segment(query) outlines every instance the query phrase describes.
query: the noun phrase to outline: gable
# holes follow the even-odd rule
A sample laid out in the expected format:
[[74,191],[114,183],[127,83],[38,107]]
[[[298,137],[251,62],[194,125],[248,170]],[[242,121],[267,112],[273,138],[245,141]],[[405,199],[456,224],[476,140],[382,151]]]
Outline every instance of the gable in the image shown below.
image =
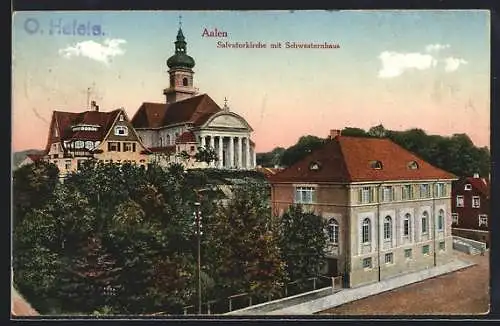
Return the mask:
[[230,128],[247,129],[245,122],[244,122],[240,119],[232,115],[226,114],[221,114],[213,119],[208,123],[207,127],[215,127]]
[[[126,115],[121,111],[116,117],[115,121],[111,126],[108,135],[105,140],[118,141],[137,141],[138,137],[134,130],[132,123],[128,121]],[[126,130],[126,135],[117,135],[115,132],[116,127],[123,128],[120,130]],[[120,121],[120,117],[123,117],[123,121]]]

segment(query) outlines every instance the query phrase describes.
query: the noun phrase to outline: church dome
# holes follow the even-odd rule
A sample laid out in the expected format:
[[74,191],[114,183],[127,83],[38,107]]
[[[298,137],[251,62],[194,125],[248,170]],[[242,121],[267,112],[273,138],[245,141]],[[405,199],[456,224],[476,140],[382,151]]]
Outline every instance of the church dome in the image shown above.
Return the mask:
[[177,35],[177,39],[175,43],[175,54],[168,59],[166,63],[169,68],[187,68],[191,69],[195,66],[195,62],[193,58],[187,54],[187,43],[180,27]]

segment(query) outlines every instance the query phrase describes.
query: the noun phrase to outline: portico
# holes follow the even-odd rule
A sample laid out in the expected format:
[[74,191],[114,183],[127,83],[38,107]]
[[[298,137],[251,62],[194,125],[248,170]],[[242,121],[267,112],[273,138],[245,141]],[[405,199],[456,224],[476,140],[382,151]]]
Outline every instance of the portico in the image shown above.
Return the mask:
[[227,133],[209,133],[203,132],[199,137],[199,142],[203,148],[213,148],[217,154],[218,158],[218,161],[211,164],[212,167],[228,169],[253,169],[256,164],[256,154],[250,140],[249,136],[241,133],[235,133],[231,134]]

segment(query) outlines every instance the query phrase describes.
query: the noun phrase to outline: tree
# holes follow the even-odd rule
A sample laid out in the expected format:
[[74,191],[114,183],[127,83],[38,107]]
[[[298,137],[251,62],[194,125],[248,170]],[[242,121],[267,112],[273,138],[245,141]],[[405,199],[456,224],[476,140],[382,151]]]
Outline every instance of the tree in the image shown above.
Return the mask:
[[370,136],[380,138],[386,137],[387,133],[387,131],[382,124],[379,124],[379,125],[372,127],[369,129],[368,134]]
[[316,136],[309,135],[307,136],[303,136],[298,140],[297,144],[294,145],[285,150],[281,159],[281,164],[285,166],[289,166],[300,160],[310,154],[314,150],[318,148],[322,147],[325,142],[325,139],[320,138]]
[[270,229],[268,223],[271,213],[269,206],[267,190],[262,185],[249,183],[245,188],[236,188],[231,199],[224,205],[217,206],[215,212],[206,222],[206,239],[203,246],[207,264],[207,272],[215,280],[217,293],[223,297],[240,292],[248,291],[257,296],[275,296],[281,291],[286,275],[283,262],[280,257],[277,239],[277,230]]
[[352,127],[346,127],[341,131],[341,135],[345,136],[360,137],[364,137],[368,136],[364,129]]
[[204,163],[209,164],[212,162],[217,162],[219,159],[216,152],[214,148],[208,147],[198,147],[198,151],[195,155],[195,160],[198,162],[206,162]]
[[281,218],[280,237],[280,245],[284,261],[286,262],[288,274],[291,280],[301,280],[318,275],[325,261],[326,236],[325,231],[326,224],[322,217],[309,213],[304,212],[301,205],[291,205]]

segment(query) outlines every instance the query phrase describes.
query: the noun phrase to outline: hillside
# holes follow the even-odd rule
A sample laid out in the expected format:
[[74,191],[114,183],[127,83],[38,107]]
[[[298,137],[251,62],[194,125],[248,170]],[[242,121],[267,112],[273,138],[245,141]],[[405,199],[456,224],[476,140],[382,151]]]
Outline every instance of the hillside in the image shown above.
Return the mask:
[[39,154],[43,153],[43,150],[30,149],[22,151],[12,153],[13,157],[12,162],[12,168],[14,168],[18,166],[27,156],[29,154]]

